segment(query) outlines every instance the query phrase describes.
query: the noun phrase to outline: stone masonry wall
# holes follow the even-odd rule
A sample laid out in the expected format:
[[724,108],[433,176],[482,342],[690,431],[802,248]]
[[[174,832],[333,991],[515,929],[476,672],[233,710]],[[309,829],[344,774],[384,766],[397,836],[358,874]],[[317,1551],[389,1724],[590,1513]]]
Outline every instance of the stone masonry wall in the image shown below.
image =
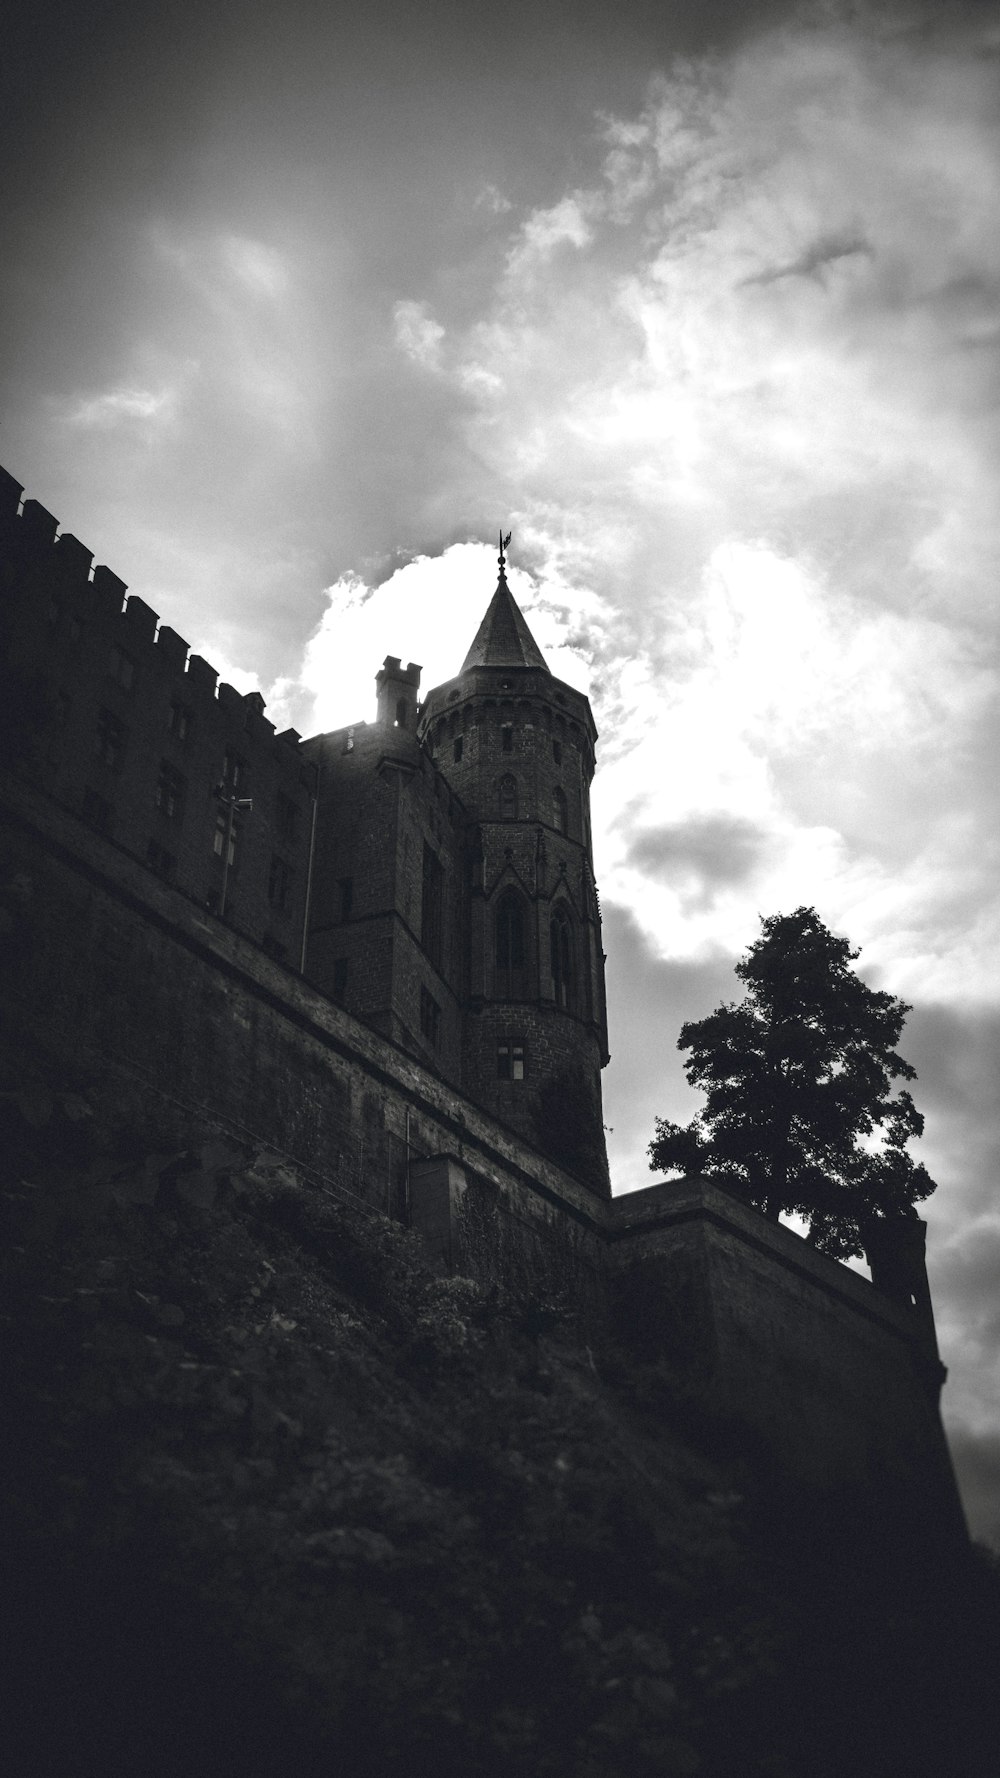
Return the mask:
[[[459,804],[410,731],[379,723],[364,724],[312,738],[303,744],[304,755],[318,767],[320,808],[306,975],[327,994],[417,1055],[456,1086],[462,1077],[460,998],[465,974],[465,942],[462,895],[464,858]],[[425,845],[440,864],[440,947],[435,958],[422,942]],[[336,988],[336,960],[347,964],[343,991]],[[351,883],[350,908],[344,906],[343,884]],[[427,1004],[427,995],[437,1016],[422,1017]]]
[[852,1502],[878,1503],[889,1522],[909,1522],[936,1537],[964,1537],[964,1522],[937,1408],[944,1371],[917,1315],[890,1300],[857,1273],[818,1254],[788,1228],[770,1222],[703,1180],[657,1185],[614,1202],[611,1255],[637,1336],[649,1352],[667,1354],[701,1399],[732,1421],[749,1427],[768,1462],[813,1501],[825,1496],[846,1512]]
[[603,1246],[599,1204],[584,1186],[528,1148],[399,1047],[357,1021],[311,986],[107,840],[21,782],[3,784],[4,907],[7,923],[6,1062],[81,1086],[107,1119],[130,1127],[154,1148],[190,1145],[192,1128],[221,1132],[288,1157],[320,1183],[364,1197],[375,1208],[406,1218],[408,1159],[451,1155],[468,1179],[466,1225],[456,1256],[484,1276],[545,1276],[550,1287],[593,1302]]
[[102,1117],[165,1154],[217,1133],[286,1157],[320,1187],[351,1193],[421,1231],[432,1262],[541,1297],[562,1297],[586,1320],[604,1316],[608,1275],[622,1281],[610,1301],[622,1335],[663,1356],[701,1405],[729,1419],[804,1501],[910,1520],[922,1536],[962,1536],[962,1521],[937,1409],[941,1370],[923,1322],[867,1282],[702,1181],[680,1181],[605,1202],[465,1099],[400,1047],[361,1024],[276,960],[21,779],[0,784],[5,867],[0,892],[6,989],[3,1091],[41,1082],[83,1089]]
[[235,815],[234,853],[225,891],[228,921],[296,966],[301,956],[311,844],[313,771],[303,759],[295,730],[276,735],[259,694],[240,695],[167,624],[104,565],[91,569],[92,553],[68,532],[56,536],[57,520],[32,499],[18,512],[19,485],[0,469],[0,756],[59,802],[207,906],[219,905],[228,812],[216,789],[254,804]]

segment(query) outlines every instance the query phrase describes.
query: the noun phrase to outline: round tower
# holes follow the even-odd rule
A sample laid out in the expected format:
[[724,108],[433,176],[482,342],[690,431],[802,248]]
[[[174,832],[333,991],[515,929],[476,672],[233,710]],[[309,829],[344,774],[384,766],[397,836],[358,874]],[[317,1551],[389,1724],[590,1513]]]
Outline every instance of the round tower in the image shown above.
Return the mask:
[[429,691],[420,713],[418,734],[466,811],[465,929],[467,935],[462,1085],[467,1094],[599,1192],[609,1192],[599,1072],[608,1059],[604,970],[599,905],[593,875],[589,803],[596,731],[588,699],[552,675],[507,585],[502,542],[497,588],[457,677]]

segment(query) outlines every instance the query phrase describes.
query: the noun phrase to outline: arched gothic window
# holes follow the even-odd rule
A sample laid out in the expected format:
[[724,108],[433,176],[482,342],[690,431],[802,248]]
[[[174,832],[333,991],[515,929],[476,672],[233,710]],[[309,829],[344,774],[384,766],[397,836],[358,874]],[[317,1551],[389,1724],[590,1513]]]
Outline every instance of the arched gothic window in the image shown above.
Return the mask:
[[501,778],[498,789],[499,813],[501,820],[512,820],[517,818],[517,785],[514,776],[508,773]]
[[572,1009],[574,984],[573,975],[573,939],[569,915],[564,907],[558,905],[553,912],[550,924],[550,951],[553,988],[556,1005],[567,1010]]
[[524,907],[520,896],[513,890],[506,890],[497,903],[495,918],[495,992],[498,998],[522,998],[525,992],[526,940]]
[[553,825],[557,831],[563,834],[567,834],[567,800],[565,794],[561,788],[557,786],[553,792]]

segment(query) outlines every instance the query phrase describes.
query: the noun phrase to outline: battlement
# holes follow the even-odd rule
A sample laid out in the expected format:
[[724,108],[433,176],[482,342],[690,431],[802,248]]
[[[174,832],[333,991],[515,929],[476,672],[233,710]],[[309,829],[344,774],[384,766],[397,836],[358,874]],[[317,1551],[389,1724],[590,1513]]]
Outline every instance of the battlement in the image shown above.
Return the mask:
[[[259,690],[243,694],[221,679],[217,670],[201,656],[137,594],[128,595],[128,585],[104,563],[94,564],[94,555],[73,533],[59,530],[58,519],[35,499],[22,500],[23,486],[0,465],[0,539],[6,559],[38,576],[37,592],[61,604],[58,612],[48,611],[50,622],[67,615],[70,622],[110,625],[119,619],[123,643],[128,649],[141,651],[157,672],[186,675],[188,690],[197,698],[213,697],[234,724],[253,732],[255,741],[275,738],[275,726],[264,717],[265,701]],[[277,738],[286,750],[301,740],[296,730],[286,730]],[[418,684],[420,668],[411,664],[400,677]]]
[[316,775],[293,729],[277,735],[259,691],[242,694],[105,564],[93,565],[93,553],[36,500],[22,500],[23,489],[6,470],[0,470],[0,632],[5,660],[4,750],[19,772],[152,868],[253,934],[278,956],[301,962],[308,874],[308,842]]
[[405,669],[401,667],[400,657],[385,656],[382,671],[389,677],[407,684],[419,686],[422,667],[415,663],[409,663]]

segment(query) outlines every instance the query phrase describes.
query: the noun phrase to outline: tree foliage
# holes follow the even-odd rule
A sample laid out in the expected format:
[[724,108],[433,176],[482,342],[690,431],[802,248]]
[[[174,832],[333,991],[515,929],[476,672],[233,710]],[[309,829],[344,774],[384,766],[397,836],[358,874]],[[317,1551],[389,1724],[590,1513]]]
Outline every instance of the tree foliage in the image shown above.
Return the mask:
[[908,1140],[923,1133],[923,1120],[906,1088],[895,1089],[894,1081],[915,1079],[915,1071],[895,1049],[909,1006],[893,995],[869,988],[850,967],[860,953],[828,930],[812,907],[762,919],[762,934],[735,969],[746,990],[745,998],[682,1027],[677,1047],[691,1053],[684,1067],[690,1084],[705,1091],[706,1105],[686,1127],[659,1119],[648,1153],[653,1170],[706,1175],[775,1220],[783,1211],[807,1218],[813,1244],[839,1259],[862,1253],[872,1221],[915,1216],[913,1205],[936,1189],[926,1170],[907,1153]]

